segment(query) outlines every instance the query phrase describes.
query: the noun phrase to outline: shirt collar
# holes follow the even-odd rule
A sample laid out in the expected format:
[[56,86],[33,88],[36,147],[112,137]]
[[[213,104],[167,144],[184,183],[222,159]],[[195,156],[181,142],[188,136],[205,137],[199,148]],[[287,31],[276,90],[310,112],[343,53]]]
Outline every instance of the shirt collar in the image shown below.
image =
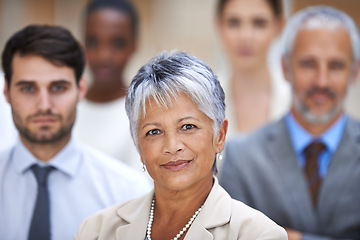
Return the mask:
[[12,158],[19,174],[22,174],[29,170],[30,167],[35,164],[42,165],[53,166],[53,167],[71,177],[74,177],[80,169],[81,162],[83,161],[81,152],[79,150],[77,141],[72,137],[65,147],[51,159],[46,163],[40,161],[25,147],[20,139],[17,140]]
[[334,153],[342,137],[347,119],[347,115],[342,115],[329,129],[320,136],[316,136],[316,137],[312,135],[308,132],[299,124],[291,113],[286,115],[285,119],[294,149],[297,154],[301,154],[307,145],[315,139],[318,139],[326,145],[327,149],[330,153]]

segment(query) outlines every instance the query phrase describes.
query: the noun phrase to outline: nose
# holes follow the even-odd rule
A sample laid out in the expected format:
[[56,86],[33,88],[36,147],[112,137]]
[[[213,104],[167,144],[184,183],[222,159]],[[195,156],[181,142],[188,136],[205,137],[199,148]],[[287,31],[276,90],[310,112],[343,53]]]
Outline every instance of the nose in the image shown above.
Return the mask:
[[316,81],[316,86],[322,88],[327,86],[329,81],[329,71],[328,67],[324,64],[319,67],[319,68]]
[[51,109],[51,99],[49,93],[45,90],[41,90],[43,91],[39,91],[37,103],[39,110],[45,112]]
[[106,46],[101,46],[98,51],[99,51],[98,54],[98,58],[101,62],[105,62],[109,60],[112,56],[112,52],[110,48]]
[[164,147],[163,145],[164,153],[167,154],[175,154],[184,150],[185,148],[185,146],[180,137],[178,134],[174,133],[167,133],[165,138],[164,141]]
[[251,39],[253,35],[253,31],[252,27],[248,24],[243,24],[243,26],[242,24],[240,28],[239,26],[238,34],[239,38],[243,40],[243,41],[250,40],[251,40]]

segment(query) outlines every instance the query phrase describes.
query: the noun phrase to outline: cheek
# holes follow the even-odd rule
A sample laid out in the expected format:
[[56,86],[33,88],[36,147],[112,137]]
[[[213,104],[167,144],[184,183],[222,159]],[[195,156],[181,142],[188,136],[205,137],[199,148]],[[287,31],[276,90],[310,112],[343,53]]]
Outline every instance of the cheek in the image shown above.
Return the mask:
[[156,159],[161,154],[161,150],[159,142],[153,141],[150,143],[146,141],[139,141],[139,154],[143,162],[144,161],[146,164],[150,164],[155,161],[153,160]]
[[236,36],[236,32],[234,30],[228,29],[224,27],[223,28],[220,32],[222,41],[225,48],[225,49],[230,50],[234,48],[237,44],[238,41]]
[[257,42],[257,46],[259,49],[260,50],[266,54],[267,54],[268,50],[271,45],[273,40],[274,40],[274,34],[270,31],[259,31],[258,33],[257,31],[255,42]]
[[54,112],[59,111],[57,112],[61,112],[66,115],[71,114],[75,111],[76,111],[77,100],[77,96],[74,92],[74,94],[67,94],[59,96],[54,96],[52,100],[53,104],[52,107],[53,105]]
[[119,50],[119,52],[112,55],[113,59],[113,62],[120,68],[122,68],[127,62],[130,57],[131,57],[132,53],[128,50]]
[[94,50],[86,50],[86,55],[87,63],[91,66],[95,64],[96,64],[98,58],[96,56],[96,51]]

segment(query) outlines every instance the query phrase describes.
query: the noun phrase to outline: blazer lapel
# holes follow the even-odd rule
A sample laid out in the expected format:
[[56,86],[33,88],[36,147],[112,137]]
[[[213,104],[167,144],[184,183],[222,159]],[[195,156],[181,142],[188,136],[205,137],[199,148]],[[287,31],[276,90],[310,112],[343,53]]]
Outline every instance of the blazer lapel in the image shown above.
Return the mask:
[[116,231],[116,240],[144,240],[146,233],[146,229],[150,212],[150,206],[152,199],[154,195],[153,191],[149,193],[149,194],[142,198],[129,202],[129,204],[119,209],[118,209],[117,213],[119,217],[129,223],[119,227]]
[[202,225],[198,223],[195,221],[192,225],[185,237],[184,240],[200,239],[203,240],[213,240],[214,238],[212,234]]
[[230,221],[231,215],[231,197],[227,194],[225,190],[221,188],[216,177],[214,177],[214,184],[212,189],[209,195],[204,204],[202,212],[198,216],[189,229],[184,239],[185,240],[197,239],[206,240],[213,240],[214,238],[213,234],[208,231],[208,229],[212,229],[226,224]]
[[283,118],[270,129],[267,139],[268,144],[267,146],[270,156],[277,165],[276,168],[280,170],[279,184],[283,184],[284,189],[283,193],[285,198],[289,199],[291,201],[289,206],[293,209],[288,210],[293,214],[293,218],[298,218],[302,220],[296,222],[302,222],[301,226],[297,227],[303,228],[306,226],[312,226],[316,230],[316,217],[313,211],[309,197],[307,188],[302,170],[299,168],[296,154],[295,154],[287,128],[285,118]]
[[355,184],[352,179],[354,170],[359,163],[360,153],[359,142],[360,144],[360,134],[357,123],[353,119],[348,118],[343,135],[338,147],[332,158],[328,171],[320,191],[319,202],[319,215],[325,221],[327,219],[332,219],[333,215],[335,211],[329,211],[329,209],[336,209],[340,199],[338,196],[344,196],[343,192],[348,184]]

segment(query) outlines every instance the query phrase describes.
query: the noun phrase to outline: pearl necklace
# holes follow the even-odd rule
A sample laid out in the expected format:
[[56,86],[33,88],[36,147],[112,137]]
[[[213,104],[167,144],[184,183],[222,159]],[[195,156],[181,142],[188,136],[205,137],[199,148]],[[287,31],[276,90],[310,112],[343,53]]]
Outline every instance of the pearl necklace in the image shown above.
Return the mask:
[[[187,231],[194,221],[202,209],[203,205],[194,213],[194,214],[185,226],[172,240],[177,240]],[[147,240],[151,240],[151,231],[154,215],[155,197],[152,201],[149,219],[147,227],[146,238]]]

